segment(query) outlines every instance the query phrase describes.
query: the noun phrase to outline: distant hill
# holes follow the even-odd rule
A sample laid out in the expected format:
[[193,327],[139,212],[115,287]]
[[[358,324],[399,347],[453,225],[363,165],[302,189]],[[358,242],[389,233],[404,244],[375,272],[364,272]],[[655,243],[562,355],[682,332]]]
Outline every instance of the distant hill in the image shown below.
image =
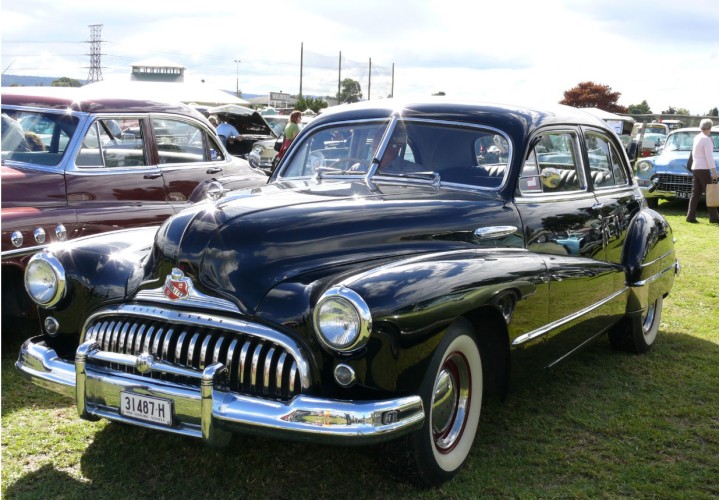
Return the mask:
[[[52,82],[62,77],[49,77],[33,76],[13,75],[3,74],[0,78],[1,84],[3,87],[14,86],[51,86]],[[78,80],[84,84],[85,80]]]
[[[59,79],[61,77],[46,77],[34,76],[12,75],[3,74],[0,79],[2,87],[17,86],[51,86],[52,82]],[[262,96],[267,96],[267,93],[263,94],[259,94],[243,93],[243,99],[249,99]],[[232,95],[236,94],[234,90],[230,90],[220,89]],[[87,82],[84,80],[78,80],[84,85]]]

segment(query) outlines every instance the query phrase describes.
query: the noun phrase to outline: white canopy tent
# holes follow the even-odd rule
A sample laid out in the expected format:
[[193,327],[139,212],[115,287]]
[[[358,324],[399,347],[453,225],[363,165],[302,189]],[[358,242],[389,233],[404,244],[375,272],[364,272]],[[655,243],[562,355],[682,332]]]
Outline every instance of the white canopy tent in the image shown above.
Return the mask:
[[105,80],[86,85],[82,87],[88,92],[96,91],[105,95],[120,96],[128,96],[166,101],[175,101],[212,106],[227,104],[234,104],[244,106],[249,106],[250,102],[244,99],[239,98],[229,93],[202,83],[174,82],[150,82],[121,80],[123,81]]

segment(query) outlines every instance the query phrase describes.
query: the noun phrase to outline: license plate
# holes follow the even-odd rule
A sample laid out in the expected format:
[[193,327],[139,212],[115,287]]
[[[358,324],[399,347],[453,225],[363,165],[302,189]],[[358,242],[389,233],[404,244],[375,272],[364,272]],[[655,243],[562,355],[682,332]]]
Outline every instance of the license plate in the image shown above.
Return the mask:
[[676,194],[677,198],[686,199],[687,199],[690,197],[690,193],[684,192],[677,192]]
[[173,404],[171,400],[137,394],[137,393],[122,391],[120,401],[120,414],[124,416],[133,418],[162,425],[171,426],[173,419]]

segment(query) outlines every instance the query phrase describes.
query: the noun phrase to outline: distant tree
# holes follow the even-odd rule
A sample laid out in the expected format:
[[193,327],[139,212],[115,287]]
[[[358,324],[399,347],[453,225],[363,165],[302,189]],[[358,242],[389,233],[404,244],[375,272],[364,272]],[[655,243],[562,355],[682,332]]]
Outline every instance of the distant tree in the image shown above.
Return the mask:
[[51,86],[60,87],[81,87],[82,85],[80,81],[78,80],[66,77],[62,77],[51,82]]
[[716,107],[712,108],[707,114],[707,116],[712,116],[714,117],[719,116],[719,109]]
[[680,108],[676,109],[676,114],[681,115],[689,115],[691,114],[688,109],[684,108]]
[[661,114],[677,114],[677,109],[672,106],[668,106],[670,107],[666,110],[661,111]]
[[628,112],[631,114],[653,114],[646,100],[644,100],[638,104],[633,104],[628,106]]
[[350,78],[347,78],[341,81],[341,89],[338,101],[341,103],[352,103],[359,102],[362,97],[361,87],[359,82]]
[[321,98],[317,97],[306,96],[302,96],[297,99],[294,109],[302,111],[309,109],[316,113],[318,113],[322,109],[328,107],[328,103]]
[[443,91],[438,91],[440,92],[433,93],[432,96],[446,96],[446,93]]
[[617,104],[617,100],[622,94],[618,92],[613,92],[610,86],[587,81],[579,83],[578,85],[564,92],[564,97],[559,103],[580,108],[596,107],[608,112],[627,112],[626,107]]

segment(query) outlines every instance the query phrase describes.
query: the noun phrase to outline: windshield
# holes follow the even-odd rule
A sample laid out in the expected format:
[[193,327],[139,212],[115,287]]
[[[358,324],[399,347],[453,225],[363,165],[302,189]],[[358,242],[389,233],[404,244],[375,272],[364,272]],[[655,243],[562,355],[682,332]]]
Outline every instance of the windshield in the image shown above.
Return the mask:
[[[689,131],[685,132],[681,132],[670,134],[667,138],[664,150],[667,151],[691,151],[694,139],[699,132],[695,131]],[[713,151],[719,151],[719,132],[711,132],[710,136],[713,143]]]
[[424,178],[445,183],[465,184],[481,187],[496,188],[502,184],[511,155],[511,143],[506,135],[499,132],[478,127],[419,120],[399,120],[390,131],[390,122],[385,120],[376,122],[344,123],[318,129],[303,137],[300,143],[293,145],[290,153],[279,174],[281,178],[305,177],[317,174],[324,176],[339,175],[363,176],[371,173],[384,176]]
[[79,121],[77,117],[61,113],[22,111],[2,108],[2,161],[10,160],[39,165],[50,166],[58,165],[64,156],[68,144],[77,127]]

